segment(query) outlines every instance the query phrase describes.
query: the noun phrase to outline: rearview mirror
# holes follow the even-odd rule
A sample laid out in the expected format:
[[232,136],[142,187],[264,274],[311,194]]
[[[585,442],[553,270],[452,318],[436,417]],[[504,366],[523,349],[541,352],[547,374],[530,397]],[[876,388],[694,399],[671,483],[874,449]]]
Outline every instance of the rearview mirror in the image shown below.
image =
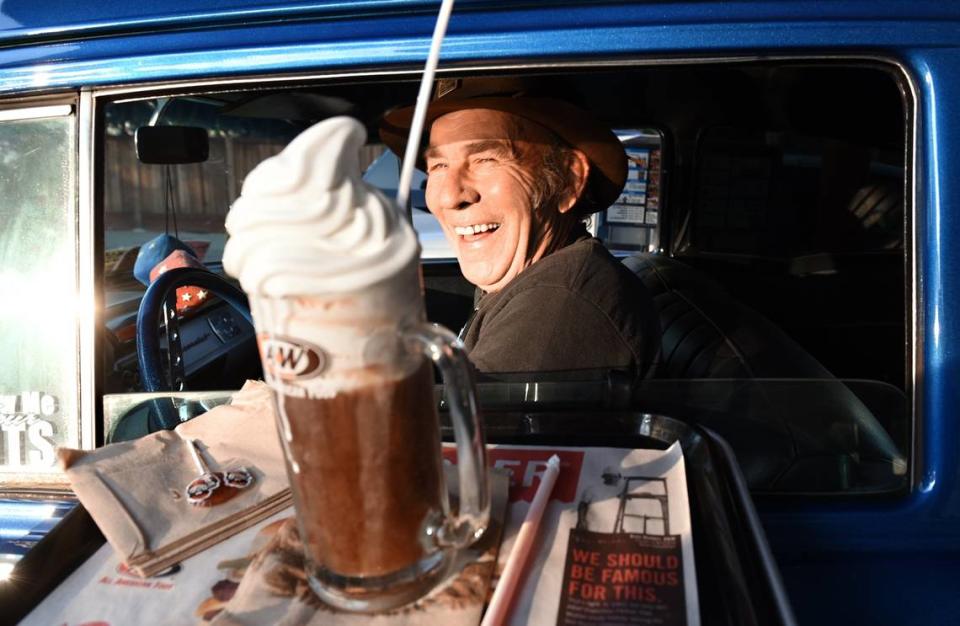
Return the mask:
[[135,139],[138,161],[147,164],[174,164],[197,163],[207,161],[209,154],[209,143],[206,129],[198,127],[178,126],[145,126],[137,129]]

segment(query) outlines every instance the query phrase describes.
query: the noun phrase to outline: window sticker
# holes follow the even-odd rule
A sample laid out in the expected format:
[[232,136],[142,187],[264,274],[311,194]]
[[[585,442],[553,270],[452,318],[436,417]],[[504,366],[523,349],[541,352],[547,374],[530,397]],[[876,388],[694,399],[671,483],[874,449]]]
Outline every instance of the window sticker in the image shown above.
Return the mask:
[[3,465],[13,469],[25,466],[33,468],[52,468],[56,464],[54,436],[58,425],[62,420],[60,416],[60,402],[54,394],[41,391],[25,391],[17,394],[0,394],[0,438],[2,442],[0,449],[0,459]]

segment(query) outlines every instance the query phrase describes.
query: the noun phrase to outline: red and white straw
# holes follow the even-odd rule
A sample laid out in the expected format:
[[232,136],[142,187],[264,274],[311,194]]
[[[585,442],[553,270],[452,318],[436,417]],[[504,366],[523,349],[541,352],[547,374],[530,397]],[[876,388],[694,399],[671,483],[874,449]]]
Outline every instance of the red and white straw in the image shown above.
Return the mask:
[[547,461],[547,467],[541,478],[540,483],[508,557],[504,568],[480,626],[498,626],[506,622],[512,603],[522,584],[522,576],[529,561],[542,518],[560,470],[560,458],[555,454]]

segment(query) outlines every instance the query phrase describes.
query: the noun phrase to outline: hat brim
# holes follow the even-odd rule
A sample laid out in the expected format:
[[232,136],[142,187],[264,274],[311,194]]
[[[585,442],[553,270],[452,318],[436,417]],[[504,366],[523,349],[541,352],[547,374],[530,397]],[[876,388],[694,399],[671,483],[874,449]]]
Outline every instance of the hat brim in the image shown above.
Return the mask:
[[[424,128],[428,128],[436,119],[454,111],[470,109],[487,109],[512,114],[536,123],[548,129],[570,146],[584,153],[591,165],[590,192],[593,202],[592,211],[599,211],[614,203],[622,191],[627,175],[627,160],[623,146],[611,130],[598,123],[586,112],[561,100],[518,96],[510,97],[442,98],[429,104]],[[380,127],[380,138],[393,152],[402,157],[405,149],[414,112],[413,106],[396,109],[387,113]],[[423,167],[422,158],[418,156],[418,167]]]

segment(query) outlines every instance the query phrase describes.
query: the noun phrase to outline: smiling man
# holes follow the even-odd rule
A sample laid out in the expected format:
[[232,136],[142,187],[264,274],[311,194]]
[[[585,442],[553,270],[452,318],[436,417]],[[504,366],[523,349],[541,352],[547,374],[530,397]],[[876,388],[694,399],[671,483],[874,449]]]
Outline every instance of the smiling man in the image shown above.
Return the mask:
[[[482,373],[560,372],[577,376],[587,371],[628,370],[636,379],[650,375],[657,361],[661,333],[653,302],[641,281],[609,254],[600,242],[587,234],[584,222],[590,213],[604,209],[618,197],[626,178],[626,158],[619,139],[585,112],[561,100],[527,95],[516,81],[474,79],[441,86],[427,113],[428,139],[421,165],[427,173],[426,201],[456,253],[464,277],[478,287],[481,296],[475,312],[462,333],[470,358]],[[387,114],[380,136],[397,154],[402,154],[413,110],[407,107]]]

